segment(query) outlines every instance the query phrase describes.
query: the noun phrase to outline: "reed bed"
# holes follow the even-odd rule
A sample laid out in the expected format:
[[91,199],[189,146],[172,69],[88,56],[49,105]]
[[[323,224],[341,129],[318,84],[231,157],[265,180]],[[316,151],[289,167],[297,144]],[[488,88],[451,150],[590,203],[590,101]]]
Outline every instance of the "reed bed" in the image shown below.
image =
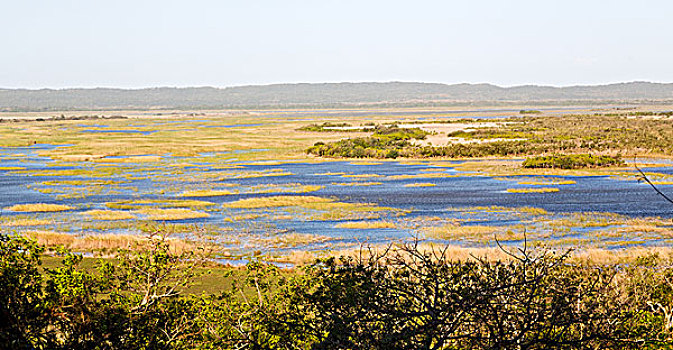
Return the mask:
[[22,204],[11,206],[5,209],[10,211],[19,212],[56,212],[73,210],[74,208],[67,205],[53,204],[37,203],[32,204]]
[[354,229],[393,229],[397,227],[394,222],[382,221],[356,221],[352,222],[346,222],[337,224],[335,227],[339,228]]

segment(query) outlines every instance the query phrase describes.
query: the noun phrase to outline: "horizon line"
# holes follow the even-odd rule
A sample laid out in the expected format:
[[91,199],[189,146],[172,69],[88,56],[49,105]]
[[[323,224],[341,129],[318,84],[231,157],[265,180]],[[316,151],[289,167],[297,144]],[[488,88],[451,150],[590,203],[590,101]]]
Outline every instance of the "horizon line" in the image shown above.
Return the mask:
[[134,87],[92,86],[86,87],[81,86],[61,87],[44,87],[36,88],[14,87],[0,87],[0,90],[13,90],[36,91],[52,90],[52,91],[75,90],[93,90],[97,89],[128,90],[171,89],[190,89],[209,88],[222,90],[231,88],[254,87],[264,87],[288,85],[328,85],[351,84],[391,84],[395,83],[412,84],[444,85],[447,86],[470,85],[472,86],[487,85],[505,89],[513,88],[526,87],[566,88],[583,87],[595,87],[625,84],[635,84],[640,83],[664,85],[673,84],[673,82],[667,82],[640,80],[625,81],[604,83],[590,84],[557,85],[549,84],[537,84],[533,83],[513,85],[500,85],[493,83],[484,82],[476,83],[466,82],[456,83],[434,82],[411,81],[392,80],[388,81],[352,81],[330,82],[298,82],[250,84],[222,86],[208,85],[174,85],[176,86],[165,85]]

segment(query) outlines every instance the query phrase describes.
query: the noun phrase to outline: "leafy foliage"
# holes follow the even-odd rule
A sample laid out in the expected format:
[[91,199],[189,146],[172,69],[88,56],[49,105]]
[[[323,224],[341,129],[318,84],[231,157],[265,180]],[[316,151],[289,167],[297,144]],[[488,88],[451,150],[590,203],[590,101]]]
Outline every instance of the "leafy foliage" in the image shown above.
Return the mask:
[[17,236],[0,236],[0,345],[15,349],[605,349],[661,348],[672,344],[673,310],[670,261],[655,255],[642,257],[630,266],[595,266],[569,263],[566,255],[543,251],[534,254],[523,249],[506,261],[493,261],[476,258],[464,261],[453,261],[446,250],[424,250],[414,244],[379,251],[363,249],[359,256],[323,259],[303,269],[288,272],[271,265],[251,262],[229,288],[215,295],[189,295],[182,292],[191,282],[205,255],[172,253],[162,237],[156,237],[143,253],[120,252],[115,260],[99,263],[94,273],[80,268],[81,256],[62,251],[63,266],[50,269],[39,269],[42,249],[33,242]]
[[645,153],[663,155],[673,155],[673,120],[667,117],[667,113],[654,113],[653,116],[663,118],[642,118],[650,116],[644,113],[636,118],[619,115],[571,115],[560,117],[538,117],[530,116],[508,119],[498,128],[482,128],[468,131],[462,130],[449,133],[448,137],[456,137],[487,142],[455,143],[444,146],[426,146],[397,142],[377,142],[369,138],[356,138],[348,140],[342,140],[326,144],[320,143],[306,150],[310,154],[328,157],[385,158],[389,152],[395,151],[398,157],[424,158],[429,157],[448,157],[461,158],[465,157],[516,156],[555,154],[606,154]]
[[604,155],[600,156],[585,154],[576,154],[574,155],[561,155],[541,156],[529,158],[524,161],[522,165],[525,168],[548,168],[571,169],[592,167],[604,167],[625,165],[620,156],[613,157]]
[[[361,131],[361,129],[341,129],[339,128],[344,128],[352,126],[347,123],[339,123],[325,122],[321,124],[310,124],[299,128],[296,130],[303,131],[321,132],[348,131]],[[333,129],[338,127],[339,129]]]

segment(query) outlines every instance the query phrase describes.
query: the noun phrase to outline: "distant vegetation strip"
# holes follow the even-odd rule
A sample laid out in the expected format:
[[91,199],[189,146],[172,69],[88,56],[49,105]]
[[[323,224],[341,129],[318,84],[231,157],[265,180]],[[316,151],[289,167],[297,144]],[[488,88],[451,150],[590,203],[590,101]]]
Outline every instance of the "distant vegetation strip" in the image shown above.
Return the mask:
[[568,87],[534,86],[503,87],[487,84],[456,84],[450,85],[433,83],[391,82],[379,83],[365,82],[361,83],[294,84],[277,84],[258,86],[176,88],[115,89],[111,88],[77,89],[42,89],[38,90],[20,89],[0,89],[0,110],[13,111],[27,110],[108,109],[174,109],[251,107],[255,108],[276,107],[383,106],[446,106],[503,105],[518,101],[552,105],[585,103],[589,101],[615,104],[627,101],[640,102],[644,100],[655,100],[670,101],[673,97],[673,84],[635,82],[593,86],[574,86]]
[[443,146],[425,145],[410,141],[414,139],[422,139],[425,135],[418,133],[413,129],[401,129],[397,131],[401,137],[386,137],[385,133],[375,131],[370,137],[359,137],[329,142],[317,142],[306,150],[308,154],[324,157],[353,158],[397,158],[401,157],[416,158],[442,157],[457,158],[488,157],[514,157],[556,154],[579,155],[561,159],[552,159],[554,166],[600,166],[621,165],[620,157],[596,156],[585,157],[581,154],[600,154],[609,155],[629,153],[646,153],[652,155],[673,156],[673,121],[667,112],[658,112],[649,117],[634,118],[621,115],[572,115],[560,117],[523,117],[504,119],[501,126],[451,132],[446,136],[462,139],[467,142],[450,142]]
[[560,155],[540,156],[526,159],[522,165],[525,168],[550,168],[567,169],[603,167],[617,166],[621,166],[625,164],[620,156],[611,156],[584,154],[574,154],[572,155]]

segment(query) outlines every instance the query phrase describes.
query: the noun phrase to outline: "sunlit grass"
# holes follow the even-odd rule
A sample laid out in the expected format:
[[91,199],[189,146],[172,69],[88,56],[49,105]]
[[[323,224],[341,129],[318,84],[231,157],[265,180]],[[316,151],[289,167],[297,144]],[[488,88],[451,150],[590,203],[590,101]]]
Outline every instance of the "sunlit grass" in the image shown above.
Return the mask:
[[25,217],[13,217],[7,218],[2,222],[2,225],[13,227],[38,226],[49,225],[51,222],[47,220],[35,218]]
[[511,193],[548,193],[557,192],[560,190],[557,188],[552,188],[547,187],[543,188],[510,188],[506,190],[506,192]]
[[543,186],[556,185],[567,185],[576,184],[576,181],[572,180],[546,180],[536,181],[532,180],[530,181],[519,181],[516,183],[523,185],[539,185]]
[[206,197],[225,196],[235,194],[234,192],[225,190],[194,190],[192,191],[186,191],[180,194],[181,197]]
[[346,175],[346,173],[344,172],[326,172],[322,173],[316,173],[312,175],[319,176],[337,176]]
[[381,162],[365,161],[359,161],[355,162],[351,162],[350,164],[355,165],[378,165],[382,164]]
[[421,231],[426,237],[430,238],[452,240],[467,240],[479,242],[485,242],[494,240],[496,238],[502,240],[519,240],[525,238],[525,233],[523,227],[519,225],[501,226],[479,225],[468,225],[446,224],[445,225],[423,228]]
[[215,205],[215,203],[206,201],[196,200],[173,200],[169,199],[161,200],[139,199],[137,200],[129,200],[105,203],[107,208],[114,209],[129,210],[143,207],[149,205],[162,208],[203,208]]
[[96,220],[104,220],[108,221],[121,220],[129,220],[137,217],[131,213],[126,211],[106,210],[92,210],[82,213]]
[[424,172],[417,174],[411,174],[391,175],[386,177],[386,179],[393,180],[415,179],[434,178],[453,178],[461,176],[466,176],[465,174],[461,175],[454,174],[450,174],[443,172]]
[[66,205],[54,204],[37,203],[33,204],[25,204],[15,205],[4,209],[11,211],[18,212],[53,212],[66,211],[74,209],[73,207]]
[[342,177],[349,178],[374,178],[381,177],[384,175],[376,174],[344,174],[346,175],[342,175]]
[[332,199],[313,196],[273,196],[269,197],[262,197],[242,199],[237,201],[223,204],[223,207],[227,208],[244,209],[278,207],[293,206],[309,204],[334,202]]
[[334,239],[326,236],[307,234],[294,233],[290,233],[267,238],[262,238],[257,240],[257,242],[265,246],[276,248],[293,248],[298,246],[302,246],[314,244],[327,242]]
[[246,191],[246,193],[264,194],[265,193],[305,193],[314,192],[319,190],[323,188],[323,186],[317,185],[288,184],[287,184],[268,184],[264,185],[253,186],[249,191]]
[[[41,231],[37,230],[22,233],[22,235],[36,240],[41,245],[48,247],[56,247],[63,246],[74,251],[95,252],[113,252],[118,249],[138,250],[142,250],[146,249],[150,239],[147,237],[132,235],[118,234],[84,235],[84,236],[58,232],[50,231]],[[172,252],[181,252],[194,249],[194,245],[186,241],[172,238],[167,240],[169,248]]]
[[205,218],[210,216],[208,213],[196,211],[190,209],[178,208],[180,209],[145,208],[141,208],[136,210],[137,213],[142,214],[146,216],[148,220],[162,221],[167,220],[180,220],[200,218]]
[[389,229],[396,228],[396,226],[393,222],[381,221],[356,221],[354,222],[346,222],[337,224],[335,227],[339,228],[356,229]]
[[404,187],[433,187],[437,185],[433,183],[411,183],[409,184],[405,184]]
[[332,182],[331,185],[340,186],[372,186],[381,185],[384,183],[380,182],[341,182],[343,183]]

